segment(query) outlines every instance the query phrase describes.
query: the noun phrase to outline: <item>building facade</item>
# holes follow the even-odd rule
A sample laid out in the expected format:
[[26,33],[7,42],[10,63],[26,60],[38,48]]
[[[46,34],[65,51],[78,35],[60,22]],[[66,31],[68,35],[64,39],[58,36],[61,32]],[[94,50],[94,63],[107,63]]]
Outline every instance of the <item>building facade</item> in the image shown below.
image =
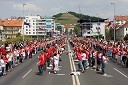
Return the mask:
[[116,29],[116,40],[123,40],[126,34],[128,34],[128,16],[115,16],[116,24],[115,23]]
[[104,19],[102,20],[95,21],[91,20],[81,20],[77,22],[80,24],[81,31],[81,35],[85,37],[96,36],[102,35],[105,39],[105,25],[106,25],[104,21],[106,21]]
[[55,29],[55,22],[53,18],[52,17],[48,17],[34,16],[26,16],[24,20],[24,22],[25,22],[30,25],[23,24],[22,31],[22,36],[24,34],[26,36],[31,36],[33,37],[46,36],[48,31],[49,32],[56,30]]
[[1,22],[0,26],[0,30],[1,40],[3,41],[7,38],[14,38],[19,34],[17,33],[21,33],[22,24],[22,20],[17,20],[7,19],[5,20],[1,20],[0,24]]
[[120,27],[120,28],[116,30],[116,39],[119,40],[124,40],[125,35],[128,34],[128,22],[125,23],[125,24]]

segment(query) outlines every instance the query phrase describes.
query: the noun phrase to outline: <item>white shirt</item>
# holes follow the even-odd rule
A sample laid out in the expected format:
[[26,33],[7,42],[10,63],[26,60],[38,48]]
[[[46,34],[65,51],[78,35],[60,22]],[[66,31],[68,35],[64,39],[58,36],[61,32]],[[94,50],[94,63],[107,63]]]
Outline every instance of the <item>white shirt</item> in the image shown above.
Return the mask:
[[108,62],[107,61],[106,57],[104,55],[102,58],[104,63]]
[[82,55],[82,60],[86,60],[86,55],[87,54],[83,53],[82,53],[81,57]]
[[53,59],[54,59],[54,63],[57,64],[59,63],[59,56],[54,56]]
[[5,67],[5,63],[3,59],[0,59],[0,61],[1,67]]
[[17,50],[16,50],[13,52],[16,57],[18,54]]
[[22,53],[22,55],[25,56],[25,50],[23,48]]
[[13,56],[12,53],[8,53],[10,54],[7,54],[8,61],[12,61]]

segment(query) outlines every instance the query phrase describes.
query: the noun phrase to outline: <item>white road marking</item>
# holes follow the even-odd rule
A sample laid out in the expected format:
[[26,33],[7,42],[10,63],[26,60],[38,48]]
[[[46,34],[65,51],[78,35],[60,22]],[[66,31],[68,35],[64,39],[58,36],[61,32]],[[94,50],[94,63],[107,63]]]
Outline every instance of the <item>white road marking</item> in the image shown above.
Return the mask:
[[[74,64],[73,57],[72,57],[69,55],[69,58],[70,58],[70,65],[72,65],[73,68],[72,69],[74,69],[74,71],[76,71],[76,67],[75,67],[75,64]],[[73,85],[80,85],[80,82],[78,76],[75,76],[76,77],[76,83],[75,83],[75,81],[73,81],[74,84]],[[69,42],[68,42],[68,52],[70,50]],[[71,63],[72,62],[72,63]],[[77,84],[76,84],[77,83]]]
[[[76,70],[76,69],[73,59],[73,57],[71,57],[72,62],[74,69],[75,72]],[[80,85],[80,82],[78,76],[76,76],[77,85]]]
[[113,69],[115,70],[122,75],[127,78],[128,78],[127,76],[115,68]]
[[[71,61],[71,57],[69,56],[70,63],[71,71],[72,73],[73,71],[73,67]],[[75,76],[73,75],[72,77],[73,85],[76,85],[75,80]],[[69,43],[68,45],[68,52],[69,50]]]
[[32,70],[31,68],[22,78],[25,78]]

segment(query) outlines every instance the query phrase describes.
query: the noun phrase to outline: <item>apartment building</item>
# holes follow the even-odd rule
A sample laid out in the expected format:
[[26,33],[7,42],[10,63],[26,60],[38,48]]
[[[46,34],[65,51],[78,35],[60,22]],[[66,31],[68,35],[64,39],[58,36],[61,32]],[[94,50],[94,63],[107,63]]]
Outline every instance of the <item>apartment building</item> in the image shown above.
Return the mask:
[[38,37],[37,36],[39,37],[48,35],[47,34],[47,32],[50,32],[55,30],[55,22],[53,18],[52,17],[48,17],[34,16],[25,16],[24,22],[28,24],[27,25],[25,24],[23,25],[22,30],[22,34],[23,34],[26,36]]
[[17,33],[21,33],[22,24],[22,20],[17,20],[8,19],[4,20],[1,20],[0,23],[0,31],[1,29],[0,33],[1,37],[2,35],[1,40],[3,40],[7,38],[14,38],[19,34]]

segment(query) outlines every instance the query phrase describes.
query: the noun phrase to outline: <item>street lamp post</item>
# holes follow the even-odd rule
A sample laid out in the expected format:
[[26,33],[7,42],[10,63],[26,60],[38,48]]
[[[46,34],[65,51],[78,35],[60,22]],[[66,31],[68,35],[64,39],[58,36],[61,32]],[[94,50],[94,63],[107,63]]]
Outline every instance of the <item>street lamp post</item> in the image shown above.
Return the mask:
[[[90,25],[89,26],[90,30],[89,28],[89,34],[91,34],[91,19],[89,19],[90,23],[89,21]],[[91,38],[91,35],[90,36]]]
[[27,4],[23,4],[23,42],[24,40],[24,6]]
[[99,18],[99,14],[96,14],[98,18],[97,26],[98,30],[97,28],[98,37],[98,41],[100,37],[100,30],[101,32],[99,25],[100,25]]
[[114,42],[116,37],[115,36],[116,36],[115,31],[116,31],[115,26],[115,3],[111,3],[114,7],[114,15],[113,16],[114,20],[113,18],[114,23],[114,27],[113,27],[114,29]]

